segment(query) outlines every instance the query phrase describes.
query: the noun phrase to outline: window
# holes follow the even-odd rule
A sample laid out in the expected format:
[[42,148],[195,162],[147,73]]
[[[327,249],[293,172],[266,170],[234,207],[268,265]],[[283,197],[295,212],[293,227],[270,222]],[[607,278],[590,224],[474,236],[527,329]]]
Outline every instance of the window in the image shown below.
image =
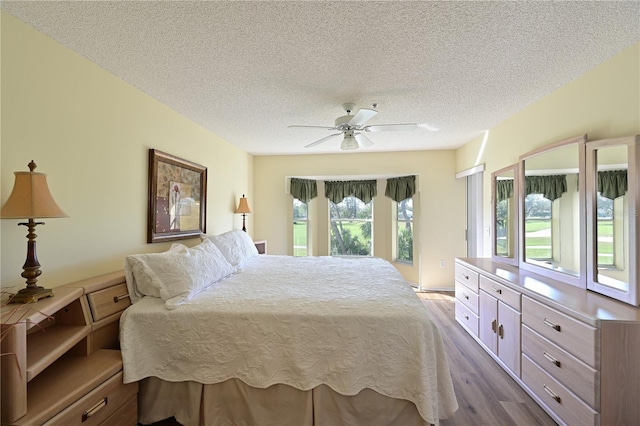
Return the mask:
[[614,200],[602,196],[598,192],[597,203],[597,244],[598,266],[609,267],[613,267],[615,264],[614,241]]
[[413,198],[408,198],[396,203],[397,207],[396,224],[396,261],[402,262],[413,263]]
[[295,198],[293,200],[293,256],[307,256],[308,252],[308,208],[307,204]]
[[552,245],[552,201],[536,193],[525,196],[525,239],[526,243],[525,252],[527,258],[539,260],[553,260]]
[[345,197],[340,203],[329,202],[330,215],[330,255],[373,256],[372,244],[373,200],[366,204],[353,196]]
[[496,222],[495,226],[496,242],[495,253],[499,256],[510,256],[510,248],[508,243],[510,230],[509,228],[511,221],[509,217],[510,207],[510,197],[496,201],[496,207],[495,218]]

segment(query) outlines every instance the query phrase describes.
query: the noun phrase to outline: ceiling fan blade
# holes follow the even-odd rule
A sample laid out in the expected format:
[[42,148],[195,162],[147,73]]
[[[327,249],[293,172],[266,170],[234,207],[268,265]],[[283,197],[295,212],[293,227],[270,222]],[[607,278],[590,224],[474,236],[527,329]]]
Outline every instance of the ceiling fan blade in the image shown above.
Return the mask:
[[365,147],[372,146],[374,143],[364,135],[360,133],[355,133],[355,137],[358,142],[358,143],[361,148]]
[[377,110],[362,108],[349,120],[348,124],[352,126],[359,126],[363,124],[377,114]]
[[319,128],[329,130],[336,130],[336,128],[335,127],[323,126],[318,126],[300,125],[289,125],[288,128]]
[[414,130],[418,127],[416,123],[407,123],[405,124],[397,124],[375,125],[366,126],[362,129],[369,132],[394,131],[405,131]]
[[338,133],[336,133],[325,137],[320,139],[305,146],[305,148],[309,148],[317,145],[326,141],[331,138],[335,137],[336,136],[342,135],[342,132]]

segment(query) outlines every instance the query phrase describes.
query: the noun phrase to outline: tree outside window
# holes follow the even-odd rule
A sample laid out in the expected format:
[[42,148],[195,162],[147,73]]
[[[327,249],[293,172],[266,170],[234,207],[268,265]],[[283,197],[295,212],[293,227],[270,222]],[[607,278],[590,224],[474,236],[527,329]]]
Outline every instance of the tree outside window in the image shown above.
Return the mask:
[[330,255],[373,256],[372,244],[373,200],[365,204],[354,196],[350,196],[343,199],[340,203],[336,204],[330,201],[329,203],[330,215],[330,230],[331,234],[330,251]]
[[614,200],[602,196],[598,192],[597,201],[597,244],[598,266],[612,267],[615,265],[614,238]]
[[396,238],[396,260],[402,262],[413,263],[413,198],[408,198],[397,203]]

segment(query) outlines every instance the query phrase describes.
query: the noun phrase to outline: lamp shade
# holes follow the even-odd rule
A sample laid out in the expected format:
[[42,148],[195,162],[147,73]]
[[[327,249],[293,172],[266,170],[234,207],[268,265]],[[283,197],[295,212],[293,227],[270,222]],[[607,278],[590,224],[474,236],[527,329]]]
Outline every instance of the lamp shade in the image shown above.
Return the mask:
[[242,213],[244,214],[251,213],[251,211],[249,207],[247,199],[243,196],[244,197],[240,198],[239,204],[236,210],[236,213]]
[[46,174],[30,171],[32,172],[14,172],[15,176],[14,186],[12,192],[0,211],[0,217],[4,219],[21,219],[52,218],[69,217],[55,202],[49,190],[46,179]]

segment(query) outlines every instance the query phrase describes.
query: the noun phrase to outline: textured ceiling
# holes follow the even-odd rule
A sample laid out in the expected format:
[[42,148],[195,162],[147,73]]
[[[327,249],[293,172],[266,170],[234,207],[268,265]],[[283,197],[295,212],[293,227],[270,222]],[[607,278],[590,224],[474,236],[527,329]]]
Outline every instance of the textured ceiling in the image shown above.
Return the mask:
[[374,144],[365,151],[426,150],[458,147],[640,40],[640,2],[468,2],[448,1],[398,2],[349,1],[335,2],[246,2],[126,1],[22,2],[2,1],[2,8],[168,106],[252,154],[340,153],[340,137],[306,150],[304,146],[331,133],[322,129],[288,129],[289,124],[332,126],[335,118],[345,114],[341,105],[348,101],[365,108],[376,102],[378,114],[366,124],[422,123],[440,129],[434,132],[423,128],[409,132],[367,133]]

